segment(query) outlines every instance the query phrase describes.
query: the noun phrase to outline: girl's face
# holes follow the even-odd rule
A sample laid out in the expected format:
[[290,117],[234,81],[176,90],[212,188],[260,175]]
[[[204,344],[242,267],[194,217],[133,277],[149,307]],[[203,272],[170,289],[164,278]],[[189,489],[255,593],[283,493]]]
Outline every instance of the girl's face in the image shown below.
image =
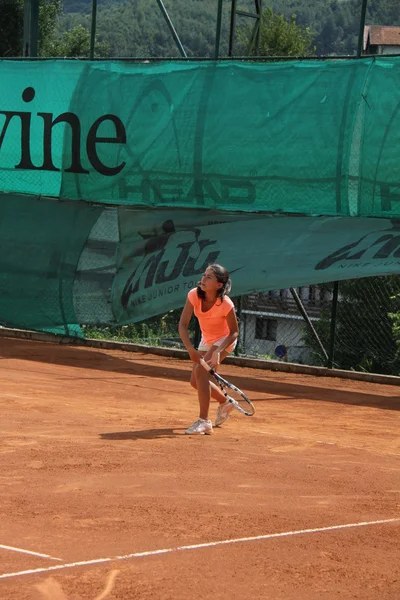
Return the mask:
[[200,282],[200,286],[203,291],[212,295],[216,295],[218,290],[224,285],[218,281],[212,269],[207,268]]

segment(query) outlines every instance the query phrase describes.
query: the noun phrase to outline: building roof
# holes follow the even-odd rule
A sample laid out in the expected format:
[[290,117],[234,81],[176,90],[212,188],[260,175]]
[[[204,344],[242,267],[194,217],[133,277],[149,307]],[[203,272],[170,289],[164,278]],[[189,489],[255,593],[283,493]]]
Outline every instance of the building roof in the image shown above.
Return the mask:
[[369,45],[400,46],[400,27],[388,26],[369,26],[364,27],[364,50],[366,49],[369,41]]

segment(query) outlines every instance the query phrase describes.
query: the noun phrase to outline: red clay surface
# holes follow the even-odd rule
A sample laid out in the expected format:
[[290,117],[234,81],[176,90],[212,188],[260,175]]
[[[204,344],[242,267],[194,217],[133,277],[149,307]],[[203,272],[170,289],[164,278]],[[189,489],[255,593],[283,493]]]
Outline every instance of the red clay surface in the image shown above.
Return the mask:
[[[197,398],[187,382],[191,363],[162,357],[92,349],[0,338],[1,407],[0,520],[0,546],[12,546],[60,558],[61,562],[0,548],[0,576],[27,570],[182,546],[400,517],[400,387],[221,366],[221,373],[245,390],[255,402],[256,416],[249,418],[236,414],[211,436],[184,436],[184,430],[197,416]],[[209,547],[0,578],[0,600],[93,600],[101,594],[110,573],[116,576],[103,599],[229,599],[310,600],[346,598],[386,600],[400,599],[400,521],[390,523],[302,534]]]

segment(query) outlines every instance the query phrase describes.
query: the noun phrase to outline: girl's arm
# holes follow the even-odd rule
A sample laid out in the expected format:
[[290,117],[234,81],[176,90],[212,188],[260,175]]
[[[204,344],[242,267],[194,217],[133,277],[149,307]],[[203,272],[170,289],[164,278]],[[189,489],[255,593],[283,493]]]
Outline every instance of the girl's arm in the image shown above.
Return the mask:
[[236,341],[239,335],[239,331],[237,319],[235,311],[233,307],[228,314],[226,318],[230,333],[214,353],[215,357],[210,360],[214,363],[214,367],[219,364],[219,356],[222,352]]
[[192,361],[196,363],[200,362],[201,355],[194,347],[190,339],[188,329],[191,318],[193,314],[193,306],[187,298],[185,306],[183,310],[180,318],[178,331],[183,343],[187,350]]

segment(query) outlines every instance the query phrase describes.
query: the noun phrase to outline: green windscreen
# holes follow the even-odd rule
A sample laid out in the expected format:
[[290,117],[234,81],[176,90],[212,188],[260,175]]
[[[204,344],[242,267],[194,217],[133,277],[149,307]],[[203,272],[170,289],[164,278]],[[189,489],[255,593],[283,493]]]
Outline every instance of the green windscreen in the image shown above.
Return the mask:
[[210,261],[218,260],[232,270],[235,294],[379,274],[399,272],[400,164],[400,57],[385,57],[373,59],[261,63],[215,62],[175,62],[149,63],[53,61],[37,62],[0,61],[0,227],[1,271],[0,322],[7,325],[79,334],[79,324],[96,322],[119,323],[139,320],[184,304],[187,290]]
[[398,214],[400,131],[398,90],[400,86],[400,58],[387,57],[354,61],[312,61],[262,64],[226,62],[138,64],[111,62],[53,62],[37,63],[1,62],[2,82],[0,93],[0,186],[3,191],[54,196],[66,199],[146,206],[204,207],[225,210],[266,211],[326,215],[393,216]]

